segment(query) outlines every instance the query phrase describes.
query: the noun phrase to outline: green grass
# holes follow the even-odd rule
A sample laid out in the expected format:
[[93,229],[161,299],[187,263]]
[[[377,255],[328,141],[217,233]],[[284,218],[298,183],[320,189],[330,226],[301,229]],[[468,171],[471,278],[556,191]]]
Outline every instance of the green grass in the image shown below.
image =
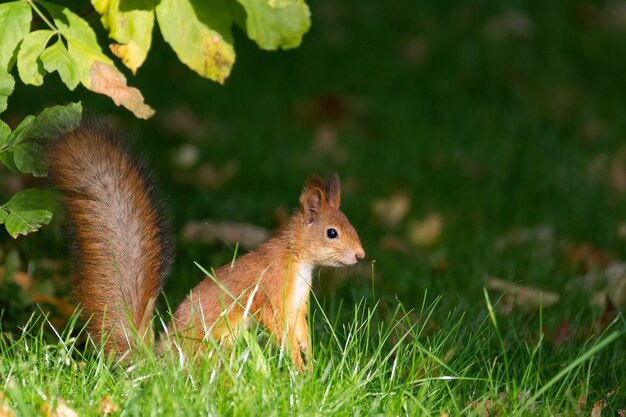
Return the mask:
[[[601,336],[587,340],[578,353],[554,356],[546,353],[540,331],[535,344],[515,339],[515,331],[501,329],[494,316],[477,324],[452,312],[439,331],[428,334],[428,321],[437,305],[424,305],[418,313],[424,320],[412,321],[410,313],[398,304],[390,321],[380,321],[380,307],[361,303],[352,310],[349,320],[331,322],[327,316],[316,317],[314,371],[298,374],[284,354],[258,329],[243,333],[231,349],[214,348],[210,354],[187,357],[181,354],[157,357],[150,351],[136,352],[130,366],[108,361],[95,349],[78,347],[76,335],[69,329],[54,343],[45,343],[43,336],[49,325],[44,319],[34,319],[26,324],[21,336],[11,344],[1,343],[0,348],[3,392],[17,415],[36,415],[44,403],[54,407],[59,396],[81,416],[100,415],[97,410],[104,398],[121,409],[123,415],[390,415],[436,415],[444,411],[451,415],[485,415],[488,409],[491,415],[572,415],[588,413],[591,405],[579,407],[579,397],[604,399],[593,391],[592,384],[603,361],[614,361],[616,339],[625,337],[615,322]],[[608,399],[607,410],[612,416],[621,405],[616,396]]]
[[[312,374],[294,375],[276,347],[251,334],[217,363],[217,353],[194,364],[164,363],[147,352],[131,368],[110,366],[77,336],[78,324],[58,339],[37,313],[25,332],[20,331],[36,307],[24,304],[15,292],[3,297],[3,327],[14,339],[4,338],[0,358],[0,388],[21,415],[33,415],[45,399],[61,396],[82,415],[94,414],[102,397],[109,394],[127,415],[269,414],[424,415],[446,411],[451,415],[486,415],[480,408],[489,400],[505,415],[589,415],[592,405],[614,391],[602,415],[614,415],[626,406],[626,324],[623,315],[609,314],[612,325],[603,324],[603,308],[592,303],[596,291],[614,292],[600,280],[587,286],[583,275],[601,276],[604,266],[573,263],[567,250],[586,243],[615,263],[626,258],[626,243],[617,230],[626,220],[626,192],[620,191],[611,169],[625,164],[626,100],[626,49],[623,28],[601,21],[612,13],[582,1],[474,2],[469,1],[312,1],[313,26],[299,50],[274,53],[261,52],[235,32],[238,61],[226,86],[216,86],[189,73],[158,38],[147,64],[130,83],[138,85],[158,114],[148,122],[136,121],[104,99],[79,90],[69,95],[56,83],[44,90],[19,86],[10,100],[6,118],[15,121],[47,104],[82,99],[91,112],[110,114],[131,133],[134,146],[150,160],[160,178],[176,235],[188,221],[207,218],[250,222],[274,229],[276,207],[293,208],[306,176],[338,171],[344,182],[342,208],[358,230],[368,257],[364,266],[343,274],[323,269],[313,288],[319,302],[311,307],[316,362]],[[59,221],[28,239],[1,242],[4,265],[19,257],[22,270],[32,271],[40,288],[57,296],[69,293],[67,276],[45,271],[44,259],[66,259],[66,245]],[[165,294],[174,307],[203,276],[194,261],[210,269],[230,261],[233,250],[223,245],[200,245],[179,240],[177,258]],[[197,166],[185,172],[172,164],[172,154],[184,143],[197,147],[201,162],[220,167],[232,160],[239,166],[236,176],[221,186],[209,187],[182,180],[198,176]],[[483,290],[488,276],[557,293],[560,301],[546,308],[517,304],[511,309],[503,292]],[[446,222],[440,241],[430,249],[407,244],[407,224],[435,211]],[[372,202],[402,191],[412,199],[408,214],[398,225],[390,226],[372,213]],[[489,28],[511,9],[521,11],[533,25],[530,37],[494,37]],[[322,125],[331,126],[345,155],[318,153],[313,145]],[[551,229],[548,239],[533,238],[499,248],[497,242],[516,230],[529,231],[539,227]],[[409,53],[414,45],[427,47],[423,61],[413,61]],[[191,122],[171,117],[185,107],[195,117]],[[338,100],[341,117],[324,106]],[[12,187],[0,181],[0,194],[9,195]],[[587,399],[583,412],[576,409],[580,397]],[[395,248],[385,243],[391,238],[404,244]]]

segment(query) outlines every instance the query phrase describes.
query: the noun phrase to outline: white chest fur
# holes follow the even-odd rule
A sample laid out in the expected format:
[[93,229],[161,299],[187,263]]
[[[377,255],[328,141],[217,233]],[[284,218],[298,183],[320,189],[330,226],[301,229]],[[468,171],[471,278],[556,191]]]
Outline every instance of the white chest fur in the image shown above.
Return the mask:
[[310,292],[312,280],[313,266],[308,264],[299,264],[296,270],[295,283],[295,288],[293,300],[293,306],[297,308],[303,301],[307,300]]

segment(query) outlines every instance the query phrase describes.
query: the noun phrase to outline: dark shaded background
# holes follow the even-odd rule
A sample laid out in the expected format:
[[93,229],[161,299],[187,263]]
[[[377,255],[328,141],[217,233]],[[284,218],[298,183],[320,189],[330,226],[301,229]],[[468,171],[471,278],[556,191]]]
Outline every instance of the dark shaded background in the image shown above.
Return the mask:
[[[589,284],[583,277],[619,261],[624,255],[624,241],[619,228],[626,219],[626,148],[623,141],[625,128],[626,2],[544,1],[506,2],[440,1],[319,0],[311,2],[313,24],[300,49],[273,53],[261,51],[235,28],[237,62],[225,87],[202,79],[182,65],[157,33],[147,62],[128,83],[139,88],[157,113],[149,122],[136,120],[108,100],[81,89],[68,94],[55,75],[46,77],[46,88],[17,87],[6,114],[12,124],[48,105],[81,99],[90,114],[104,114],[129,132],[135,147],[148,158],[161,181],[177,236],[189,220],[212,219],[251,223],[273,229],[296,204],[302,183],[310,174],[338,171],[343,181],[343,209],[359,232],[368,256],[363,265],[345,272],[325,271],[314,289],[324,303],[397,297],[409,306],[420,306],[427,290],[426,300],[442,296],[438,310],[443,317],[450,309],[484,315],[483,285],[490,276],[558,293],[562,300],[546,314],[545,320],[556,325],[601,313],[602,305],[591,302],[595,293],[612,289],[602,278]],[[193,261],[212,268],[230,260],[234,251],[223,244],[190,243],[179,237],[177,259],[166,293],[174,306],[202,276]],[[59,221],[40,233],[5,245],[18,250],[31,267],[44,258],[66,257]],[[442,218],[443,231],[427,246],[411,244],[411,226],[420,225],[429,214]],[[408,212],[394,222],[384,208],[378,215],[373,206],[395,195],[410,201]],[[180,153],[197,154],[198,160],[188,168],[172,162]],[[13,191],[6,181],[1,193],[8,195]]]

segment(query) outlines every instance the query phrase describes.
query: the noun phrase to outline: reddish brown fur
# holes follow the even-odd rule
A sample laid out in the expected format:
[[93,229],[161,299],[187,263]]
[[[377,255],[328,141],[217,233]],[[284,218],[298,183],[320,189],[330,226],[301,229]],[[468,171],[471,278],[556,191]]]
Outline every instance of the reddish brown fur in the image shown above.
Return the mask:
[[92,127],[81,128],[53,142],[49,148],[49,175],[54,185],[64,192],[66,205],[73,229],[76,261],[73,271],[74,294],[82,306],[84,318],[91,318],[88,329],[91,336],[98,344],[105,333],[110,333],[104,349],[125,352],[133,339],[128,325],[128,318],[140,335],[152,337],[150,329],[154,301],[160,293],[169,264],[170,253],[168,236],[164,231],[162,216],[152,198],[148,176],[143,170],[142,165],[131,157],[124,147],[107,133],[100,133]]
[[[175,313],[176,328],[189,340],[200,341],[208,336],[219,341],[229,336],[248,321],[244,314],[245,310],[275,336],[285,348],[289,348],[293,360],[301,370],[306,366],[301,354],[310,355],[310,340],[306,317],[307,313],[310,277],[303,282],[298,273],[302,265],[310,265],[311,269],[317,265],[339,266],[351,264],[363,258],[364,253],[356,232],[343,213],[338,210],[340,192],[338,178],[335,174],[325,186],[317,177],[307,183],[301,196],[301,210],[293,216],[285,229],[276,237],[261,245],[257,251],[249,253],[215,271],[215,280],[209,277],[196,286],[189,297],[184,301]],[[325,235],[328,227],[334,227],[339,233],[339,239],[331,240]],[[220,316],[224,310],[229,314]],[[307,285],[304,289],[297,287]]]

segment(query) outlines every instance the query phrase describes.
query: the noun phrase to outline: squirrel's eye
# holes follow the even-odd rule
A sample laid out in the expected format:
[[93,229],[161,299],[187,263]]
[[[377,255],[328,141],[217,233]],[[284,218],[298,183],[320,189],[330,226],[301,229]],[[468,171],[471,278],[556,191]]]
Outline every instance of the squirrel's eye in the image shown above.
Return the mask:
[[334,239],[338,237],[338,233],[335,228],[330,228],[326,230],[327,237],[331,239]]

